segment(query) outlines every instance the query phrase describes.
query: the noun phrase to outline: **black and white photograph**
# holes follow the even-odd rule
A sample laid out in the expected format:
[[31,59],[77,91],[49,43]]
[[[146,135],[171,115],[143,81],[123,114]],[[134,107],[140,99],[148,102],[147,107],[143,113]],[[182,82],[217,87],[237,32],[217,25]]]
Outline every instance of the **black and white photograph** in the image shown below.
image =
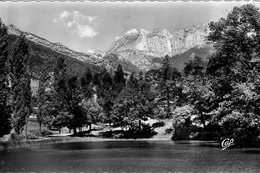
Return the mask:
[[36,173],[40,172],[123,173],[209,173],[229,172],[260,173],[260,2],[254,1],[124,1],[32,1],[0,1],[0,173],[25,172]]

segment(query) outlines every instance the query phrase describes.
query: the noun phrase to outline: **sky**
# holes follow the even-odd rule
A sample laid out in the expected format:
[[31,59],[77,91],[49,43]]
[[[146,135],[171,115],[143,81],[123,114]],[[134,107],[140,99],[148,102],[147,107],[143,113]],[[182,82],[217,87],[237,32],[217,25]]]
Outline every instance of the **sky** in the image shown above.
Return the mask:
[[[246,3],[246,2],[189,2],[181,2],[176,2],[0,2],[0,17],[6,25],[13,24],[23,31],[30,32],[46,39],[52,42],[59,42],[74,50],[83,52],[87,49],[95,48],[104,51],[108,49],[117,36],[121,36],[127,31],[134,28],[138,29],[145,29],[151,31],[157,28],[161,28],[168,29],[170,32],[200,24],[206,24],[212,21],[216,21],[225,16],[230,12],[234,6],[240,6]],[[255,3],[256,6],[260,7],[260,3]]]

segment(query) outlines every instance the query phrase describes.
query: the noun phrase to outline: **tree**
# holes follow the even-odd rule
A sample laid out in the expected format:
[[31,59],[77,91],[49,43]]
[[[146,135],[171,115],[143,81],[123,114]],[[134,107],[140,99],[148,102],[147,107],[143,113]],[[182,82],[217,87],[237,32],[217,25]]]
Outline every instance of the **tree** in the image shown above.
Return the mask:
[[100,74],[98,73],[94,73],[92,79],[94,85],[99,86],[101,85],[100,81],[101,83],[100,79],[101,80],[100,78]]
[[134,88],[138,86],[138,79],[136,77],[134,72],[132,73],[131,74],[127,82],[127,87]]
[[101,75],[100,85],[97,89],[97,94],[99,98],[99,102],[102,107],[106,117],[106,122],[108,122],[111,126],[112,120],[111,114],[112,112],[112,108],[114,104],[114,102],[116,95],[114,90],[113,89],[113,80],[111,75],[105,70],[101,73],[100,77]]
[[67,111],[68,103],[67,95],[66,78],[66,65],[65,60],[61,55],[56,61],[54,68],[53,78],[54,80],[53,85],[53,89],[54,89],[52,102],[53,104],[53,109],[52,114],[53,112],[53,117],[52,126],[53,126],[60,129],[61,128],[67,125],[66,124],[66,123],[69,118],[68,109]]
[[17,39],[13,45],[13,49],[10,58],[9,62],[10,64],[10,74],[11,84],[13,115],[12,124],[13,122],[14,129],[17,134],[20,134],[23,129],[24,125],[26,124],[26,120],[30,114],[31,112],[31,95],[30,78],[28,65],[29,55],[29,49],[24,36],[22,36]]
[[114,112],[113,112],[115,116],[114,118],[115,122],[116,122],[123,127],[127,127],[130,126],[130,129],[135,129],[137,123],[138,130],[140,133],[142,129],[142,125],[141,120],[145,120],[149,117],[154,117],[156,108],[155,95],[156,94],[151,91],[151,85],[143,79],[139,77],[139,79],[132,73],[127,83],[127,85],[119,95],[113,108],[114,108]]
[[[83,96],[82,98],[82,102],[80,103],[83,108],[87,125],[89,125],[91,131],[91,124],[97,121],[98,117],[94,117],[94,115],[97,115],[99,110],[98,104],[92,100],[95,90],[94,84],[94,80],[98,81],[99,79],[95,78],[98,76],[93,75],[91,69],[89,68],[87,68],[84,75],[81,79],[81,91]],[[97,82],[96,84],[98,84]],[[90,101],[91,100],[93,101]],[[92,106],[94,107],[91,107]]]
[[81,107],[81,103],[84,97],[83,96],[81,88],[80,83],[77,76],[73,76],[75,77],[71,77],[68,79],[61,79],[58,81],[57,90],[58,95],[59,93],[58,100],[58,110],[57,114],[53,123],[54,126],[58,128],[67,127],[70,129],[73,129],[73,133],[76,134],[77,132],[77,128],[79,128],[86,124],[87,124],[87,120],[84,114],[84,110],[82,106]]
[[85,116],[86,123],[89,125],[89,130],[92,130],[91,125],[92,123],[101,122],[102,120],[101,116],[100,115],[102,110],[100,106],[96,101],[92,99],[87,99],[89,100],[83,99],[85,100],[82,100],[81,106],[83,107]]
[[114,79],[114,90],[118,93],[120,93],[124,86],[126,81],[124,77],[124,72],[121,65],[119,64],[117,69],[114,74],[113,81]]
[[192,127],[192,123],[194,119],[194,110],[192,106],[188,105],[183,105],[185,106],[177,107],[175,108],[173,112],[174,117],[173,122],[174,133],[173,136],[174,139],[189,139],[190,133],[191,135]]
[[207,68],[207,73],[212,83],[212,88],[215,93],[214,101],[214,105],[209,113],[212,117],[211,121],[217,123],[221,126],[221,131],[218,133],[223,137],[233,137],[239,143],[249,143],[255,140],[259,134],[259,101],[257,88],[257,84],[259,73],[259,61],[255,61],[259,57],[260,23],[259,18],[260,14],[259,9],[251,4],[247,4],[240,7],[234,7],[232,11],[228,14],[226,18],[222,18],[216,22],[211,22],[209,25],[211,31],[208,37],[209,41],[213,43],[216,50],[214,54],[210,56]]
[[164,117],[168,118],[171,117],[171,113],[172,111],[171,109],[174,102],[174,98],[175,100],[177,96],[177,85],[176,87],[177,82],[181,75],[180,74],[176,68],[172,68],[169,63],[169,58],[167,55],[163,61],[163,63],[161,69],[161,73],[158,87],[160,95],[159,98],[160,98],[159,101],[163,107],[166,105],[166,116]]
[[199,76],[203,75],[204,71],[206,67],[206,62],[200,57],[196,55],[194,55],[196,56],[185,65],[184,70],[185,75],[201,75]]
[[209,33],[208,40],[214,44],[216,51],[209,59],[208,67],[207,68],[207,72],[215,77],[220,77],[225,78],[229,81],[235,81],[237,82],[246,80],[248,71],[252,69],[253,65],[251,61],[257,54],[259,52],[258,47],[258,43],[260,39],[259,30],[260,32],[259,9],[252,4],[248,4],[240,7],[234,7],[232,11],[228,14],[226,18],[222,18],[217,22],[211,22],[209,25],[211,32]]
[[76,134],[76,128],[81,127],[86,124],[87,124],[87,120],[84,115],[84,110],[81,105],[82,100],[80,87],[78,79],[78,77],[74,76],[76,77],[71,77],[67,82],[67,110],[71,116],[70,118],[67,126],[72,129],[73,129],[73,133]]
[[235,139],[237,145],[246,145],[255,142],[260,133],[260,128],[259,123],[260,125],[259,108],[259,95],[257,90],[253,83],[245,82],[247,83],[236,83],[232,86],[233,88],[231,94],[225,95],[225,100],[221,101],[216,109],[214,109],[209,113],[212,117],[211,121],[218,124],[221,128],[219,134],[224,138],[228,137]]
[[86,99],[92,98],[93,94],[92,75],[91,70],[87,68],[85,73],[83,77],[79,78],[78,76],[74,76],[69,78],[66,75],[66,66],[65,62],[63,58],[57,60],[57,63],[54,69],[54,79],[56,79],[56,83],[55,87],[56,93],[57,115],[53,123],[55,127],[61,128],[65,126],[71,129],[73,129],[73,133],[76,134],[78,128],[80,128],[88,123],[84,108],[82,106],[82,101]]
[[128,128],[129,126],[131,127],[134,120],[130,111],[132,104],[134,100],[135,90],[136,89],[139,87],[138,80],[138,79],[133,71],[130,76],[126,83],[126,85],[122,91],[119,94],[115,101],[115,103],[113,106],[113,122],[117,125],[122,127],[123,128],[130,129]]
[[93,80],[94,78],[92,72],[90,68],[86,68],[85,72],[83,76],[83,78],[82,76],[80,80],[81,86],[81,88],[84,99],[88,100],[88,99],[92,98],[94,90],[93,89],[94,85],[93,84]]
[[51,63],[50,58],[46,58],[44,61],[42,69],[40,73],[39,85],[38,89],[37,96],[38,105],[37,120],[39,124],[39,131],[41,135],[41,128],[43,123],[46,122],[46,117],[48,120],[48,116],[50,116],[50,106],[52,101],[51,90],[52,89],[50,85],[51,74],[50,74],[52,66]]
[[204,128],[205,128],[208,123],[210,122],[211,118],[212,117],[208,114],[212,109],[213,104],[214,106],[215,97],[215,93],[212,88],[212,84],[206,77],[202,78],[191,77],[186,79],[184,83],[184,87],[183,91],[185,94],[189,104],[193,106],[195,116],[194,121],[195,122]]
[[9,92],[8,83],[8,73],[7,60],[8,56],[7,45],[7,39],[6,41],[7,33],[7,29],[5,25],[3,24],[1,20],[0,21],[0,137],[6,134],[10,133],[11,128],[11,112],[10,107],[8,104],[8,90]]

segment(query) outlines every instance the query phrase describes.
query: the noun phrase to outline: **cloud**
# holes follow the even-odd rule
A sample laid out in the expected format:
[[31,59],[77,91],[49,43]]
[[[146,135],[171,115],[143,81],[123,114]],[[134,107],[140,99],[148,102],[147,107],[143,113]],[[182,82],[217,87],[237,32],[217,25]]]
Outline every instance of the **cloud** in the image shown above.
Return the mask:
[[60,13],[60,19],[62,19],[62,20],[70,16],[70,13],[68,11],[64,11]]
[[53,19],[52,21],[53,23],[57,23],[59,21],[57,19]]
[[87,16],[82,14],[78,11],[74,11],[70,12],[65,10],[66,11],[62,11],[59,15],[59,17],[58,19],[54,19],[53,21],[55,24],[58,20],[62,22],[64,25],[70,32],[75,33],[80,37],[82,38],[84,37],[88,37],[92,38],[98,35],[98,31],[97,33],[95,26],[94,28],[96,17],[92,16]]

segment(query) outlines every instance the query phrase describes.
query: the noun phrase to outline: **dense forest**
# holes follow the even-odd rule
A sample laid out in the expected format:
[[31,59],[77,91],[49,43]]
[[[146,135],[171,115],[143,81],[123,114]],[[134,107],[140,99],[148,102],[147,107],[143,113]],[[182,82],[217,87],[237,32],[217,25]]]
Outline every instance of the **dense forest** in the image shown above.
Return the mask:
[[[201,57],[196,56],[189,61],[181,72],[171,66],[169,62],[170,57],[165,56],[160,68],[138,73],[125,73],[120,64],[115,71],[108,71],[104,69],[99,72],[93,72],[87,66],[83,75],[79,76],[68,75],[64,57],[57,58],[55,65],[46,59],[40,72],[38,92],[34,99],[31,94],[30,83],[31,75],[29,65],[29,49],[26,39],[22,36],[12,45],[7,44],[7,30],[4,24],[0,22],[0,136],[10,133],[12,127],[16,134],[20,134],[24,129],[27,119],[31,113],[33,105],[37,107],[37,120],[40,126],[40,132],[42,125],[57,129],[67,127],[77,133],[77,129],[97,123],[108,123],[112,126],[122,128],[122,137],[142,138],[152,136],[154,126],[160,126],[160,123],[151,126],[141,123],[148,118],[159,119],[172,119],[173,125],[169,132],[173,134],[173,139],[196,139],[219,140],[228,137],[234,138],[237,144],[245,145],[255,142],[260,133],[260,56],[260,10],[253,5],[250,4],[235,8],[225,17],[216,22],[209,23],[210,32],[207,39],[214,45],[215,51],[205,62]],[[12,47],[12,52],[8,56],[7,46]]]

